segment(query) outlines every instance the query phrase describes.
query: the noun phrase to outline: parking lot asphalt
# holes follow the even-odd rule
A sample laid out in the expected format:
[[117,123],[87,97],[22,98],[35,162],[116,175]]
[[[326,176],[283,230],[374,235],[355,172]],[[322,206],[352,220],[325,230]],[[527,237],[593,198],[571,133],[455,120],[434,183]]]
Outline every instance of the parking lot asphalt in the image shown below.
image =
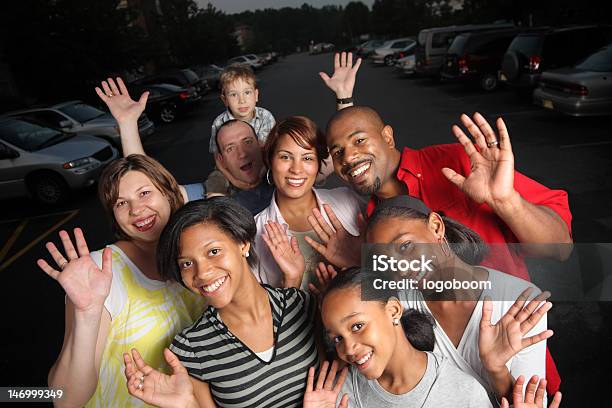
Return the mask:
[[[576,242],[612,242],[612,118],[570,118],[545,110],[517,97],[511,90],[501,89],[490,94],[462,84],[441,83],[425,78],[402,78],[386,67],[374,67],[365,61],[358,75],[354,96],[358,104],[373,106],[393,128],[397,145],[417,148],[433,144],[455,142],[450,125],[459,122],[460,113],[480,112],[489,120],[502,116],[508,127],[514,151],[517,170],[551,188],[568,190],[573,217],[573,237]],[[43,243],[51,238],[58,242],[57,233],[61,228],[82,227],[92,250],[112,241],[110,227],[96,196],[95,187],[77,192],[64,207],[44,208],[27,199],[3,201],[0,219],[0,273],[5,293],[1,298],[4,315],[2,326],[4,352],[0,356],[0,385],[43,386],[46,382],[46,375],[60,349],[62,340],[64,295],[59,285],[37,268],[35,259],[47,256]],[[569,303],[560,302],[549,314],[549,324],[556,332],[548,344],[558,364],[563,379],[564,407],[589,406],[604,397],[606,368],[612,346],[611,302]],[[312,56],[297,53],[258,72],[260,94],[259,105],[268,109],[279,119],[292,115],[306,115],[323,127],[335,110],[335,99],[318,77],[318,71],[332,72],[332,54]],[[207,150],[211,122],[223,107],[216,94],[208,94],[199,107],[170,125],[160,126],[144,142],[145,150],[167,167],[181,183],[200,181],[214,167]],[[332,186],[340,181],[330,180]]]

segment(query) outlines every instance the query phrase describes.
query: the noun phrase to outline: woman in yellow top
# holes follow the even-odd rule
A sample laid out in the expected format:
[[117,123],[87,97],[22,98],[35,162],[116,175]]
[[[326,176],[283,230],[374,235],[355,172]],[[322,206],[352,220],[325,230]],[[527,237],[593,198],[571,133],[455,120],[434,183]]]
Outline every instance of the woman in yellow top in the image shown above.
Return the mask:
[[112,225],[118,241],[104,249],[90,254],[82,230],[74,229],[76,250],[66,230],[59,233],[66,255],[61,254],[53,243],[47,243],[47,247],[59,270],[53,268],[45,260],[38,260],[38,264],[46,273],[59,282],[66,292],[65,332],[63,345],[59,357],[49,372],[49,386],[64,390],[63,398],[55,402],[58,407],[105,407],[144,406],[141,401],[130,396],[124,384],[122,353],[137,347],[153,365],[166,372],[167,368],[162,356],[162,350],[169,345],[175,334],[191,324],[202,312],[204,302],[177,283],[164,281],[157,270],[155,256],[158,239],[171,214],[184,203],[175,179],[155,160],[141,155],[131,155],[111,163],[102,174],[99,184],[99,195],[103,205],[112,218]]

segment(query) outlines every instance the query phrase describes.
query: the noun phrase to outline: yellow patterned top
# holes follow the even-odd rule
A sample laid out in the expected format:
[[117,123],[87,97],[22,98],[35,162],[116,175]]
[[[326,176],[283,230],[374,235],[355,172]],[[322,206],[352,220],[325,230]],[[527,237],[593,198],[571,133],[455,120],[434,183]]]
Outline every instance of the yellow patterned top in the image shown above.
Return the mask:
[[[137,348],[146,362],[153,368],[169,373],[170,371],[163,356],[163,349],[169,345],[176,334],[200,317],[204,309],[204,300],[199,296],[192,293],[176,282],[162,282],[147,278],[125,254],[121,249],[114,245],[109,245],[113,252],[112,257],[113,278],[110,293],[104,304],[111,316],[111,327],[102,357],[97,388],[86,407],[135,407],[148,406],[141,401],[128,394],[124,372],[123,353],[129,352],[131,348]],[[97,264],[101,265],[101,250],[91,253],[92,257]]]

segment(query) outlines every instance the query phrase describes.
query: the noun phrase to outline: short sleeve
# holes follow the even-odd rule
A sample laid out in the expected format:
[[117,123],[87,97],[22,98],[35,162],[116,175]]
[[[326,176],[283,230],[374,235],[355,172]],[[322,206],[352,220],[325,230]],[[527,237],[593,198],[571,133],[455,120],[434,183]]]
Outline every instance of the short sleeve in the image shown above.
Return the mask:
[[307,313],[309,321],[314,321],[316,313],[316,303],[314,299],[313,295],[306,291],[301,290],[297,288],[280,288],[276,290],[283,290],[287,304],[287,307],[291,307],[293,302],[295,304]]
[[564,221],[568,228],[570,236],[572,232],[571,227],[572,215],[569,206],[567,191],[550,189],[541,184],[518,172],[515,172],[515,180],[514,184],[517,191],[525,200],[535,205],[546,206],[555,212]]
[[[121,262],[120,257],[117,253],[113,252],[112,259],[112,273],[113,275],[109,294],[105,300],[104,305],[113,320],[119,314],[127,301],[127,292],[121,278],[122,269],[127,267],[126,263]],[[89,253],[96,265],[100,268],[102,267],[102,254],[103,250],[100,250]]]
[[184,331],[180,333],[176,334],[169,348],[177,357],[185,367],[190,375],[202,381],[206,381],[204,372],[191,344]]
[[353,369],[349,366],[348,374],[337,397],[336,405],[338,405],[345,394],[347,394],[349,398],[348,405],[349,408],[356,408],[357,406],[355,399],[354,376]]

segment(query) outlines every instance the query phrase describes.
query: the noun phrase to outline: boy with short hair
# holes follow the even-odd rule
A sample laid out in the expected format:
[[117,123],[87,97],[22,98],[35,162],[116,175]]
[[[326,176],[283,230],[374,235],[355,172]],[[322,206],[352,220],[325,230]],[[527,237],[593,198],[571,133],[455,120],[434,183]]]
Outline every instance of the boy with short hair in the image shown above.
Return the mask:
[[[213,154],[217,153],[216,134],[218,129],[226,122],[233,119],[241,120],[250,124],[255,130],[259,142],[263,145],[270,131],[275,124],[274,116],[266,109],[256,106],[259,96],[255,74],[249,67],[233,65],[226,68],[220,76],[221,98],[227,110],[216,117],[212,125],[211,134],[209,145],[209,151]],[[218,167],[220,163],[216,163]]]

